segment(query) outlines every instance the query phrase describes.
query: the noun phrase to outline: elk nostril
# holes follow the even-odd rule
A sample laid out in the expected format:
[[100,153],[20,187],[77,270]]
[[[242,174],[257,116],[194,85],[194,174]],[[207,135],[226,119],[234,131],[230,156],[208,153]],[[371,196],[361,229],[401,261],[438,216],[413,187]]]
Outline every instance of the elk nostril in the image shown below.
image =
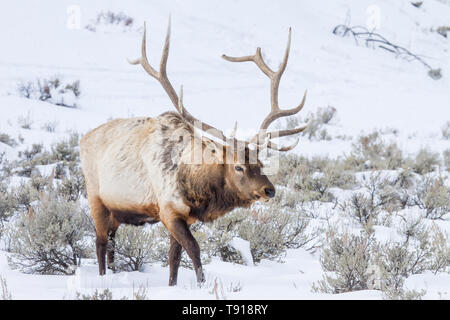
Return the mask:
[[270,198],[273,198],[275,195],[275,189],[271,188],[265,188],[264,190],[266,195]]

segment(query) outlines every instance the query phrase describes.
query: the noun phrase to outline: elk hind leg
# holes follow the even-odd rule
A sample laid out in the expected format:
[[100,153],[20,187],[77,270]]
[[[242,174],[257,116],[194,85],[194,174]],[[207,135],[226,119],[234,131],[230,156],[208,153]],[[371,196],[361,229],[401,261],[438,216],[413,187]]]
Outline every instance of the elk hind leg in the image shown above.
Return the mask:
[[174,286],[178,283],[177,282],[178,271],[181,259],[182,247],[172,235],[170,237],[169,262],[170,272],[169,282],[169,286]]

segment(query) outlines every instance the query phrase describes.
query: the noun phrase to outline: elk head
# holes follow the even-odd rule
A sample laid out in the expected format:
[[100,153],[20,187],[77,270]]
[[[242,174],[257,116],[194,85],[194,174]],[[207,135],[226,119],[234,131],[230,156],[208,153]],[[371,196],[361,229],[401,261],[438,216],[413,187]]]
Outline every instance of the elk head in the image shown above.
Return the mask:
[[280,109],[278,102],[278,92],[280,80],[286,67],[290,49],[291,31],[289,28],[288,41],[283,60],[278,71],[274,71],[264,62],[259,46],[254,55],[239,57],[230,57],[226,55],[221,56],[226,60],[232,62],[244,62],[253,61],[270,80],[271,111],[264,119],[260,126],[259,132],[248,140],[244,141],[235,138],[237,121],[232,134],[228,137],[220,130],[192,116],[183,105],[183,87],[181,86],[179,96],[175,91],[168,78],[166,69],[170,42],[170,31],[171,27],[169,18],[169,23],[159,69],[157,72],[149,63],[146,54],[146,28],[144,23],[144,30],[141,49],[141,58],[128,62],[135,65],[140,64],[149,75],[158,80],[168,95],[178,113],[192,129],[207,133],[212,136],[214,140],[202,136],[201,141],[202,146],[210,146],[202,149],[202,161],[209,159],[214,164],[221,164],[226,184],[238,192],[242,196],[252,201],[257,200],[266,201],[275,196],[275,189],[273,185],[262,171],[263,166],[258,157],[261,150],[270,149],[282,152],[292,150],[297,144],[299,140],[288,146],[279,146],[271,139],[297,134],[305,129],[306,125],[294,129],[284,130],[268,131],[269,126],[277,119],[297,114],[304,107],[306,96],[306,90],[301,102],[297,107],[290,109]]

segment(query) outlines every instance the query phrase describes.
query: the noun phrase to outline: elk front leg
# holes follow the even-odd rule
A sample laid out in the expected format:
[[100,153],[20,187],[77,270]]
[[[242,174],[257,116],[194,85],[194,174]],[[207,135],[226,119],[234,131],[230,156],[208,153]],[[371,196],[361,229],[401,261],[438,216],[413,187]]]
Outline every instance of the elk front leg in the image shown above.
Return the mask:
[[199,246],[197,242],[191,233],[187,224],[183,219],[179,218],[175,218],[168,223],[167,227],[173,237],[186,251],[193,263],[195,272],[196,273],[197,283],[200,285],[205,282],[205,280],[202,268],[200,256],[200,250]]
[[182,247],[172,235],[171,234],[170,239],[169,259],[170,273],[169,282],[169,286],[174,286],[178,283],[177,282],[178,271],[180,263],[182,250]]

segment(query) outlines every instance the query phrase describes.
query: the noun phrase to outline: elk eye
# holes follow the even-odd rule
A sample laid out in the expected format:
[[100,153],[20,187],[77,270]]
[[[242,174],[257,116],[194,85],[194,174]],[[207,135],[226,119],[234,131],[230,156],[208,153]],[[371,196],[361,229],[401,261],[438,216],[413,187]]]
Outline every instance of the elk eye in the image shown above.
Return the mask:
[[235,170],[238,171],[242,172],[243,170],[244,169],[240,166],[235,166]]

